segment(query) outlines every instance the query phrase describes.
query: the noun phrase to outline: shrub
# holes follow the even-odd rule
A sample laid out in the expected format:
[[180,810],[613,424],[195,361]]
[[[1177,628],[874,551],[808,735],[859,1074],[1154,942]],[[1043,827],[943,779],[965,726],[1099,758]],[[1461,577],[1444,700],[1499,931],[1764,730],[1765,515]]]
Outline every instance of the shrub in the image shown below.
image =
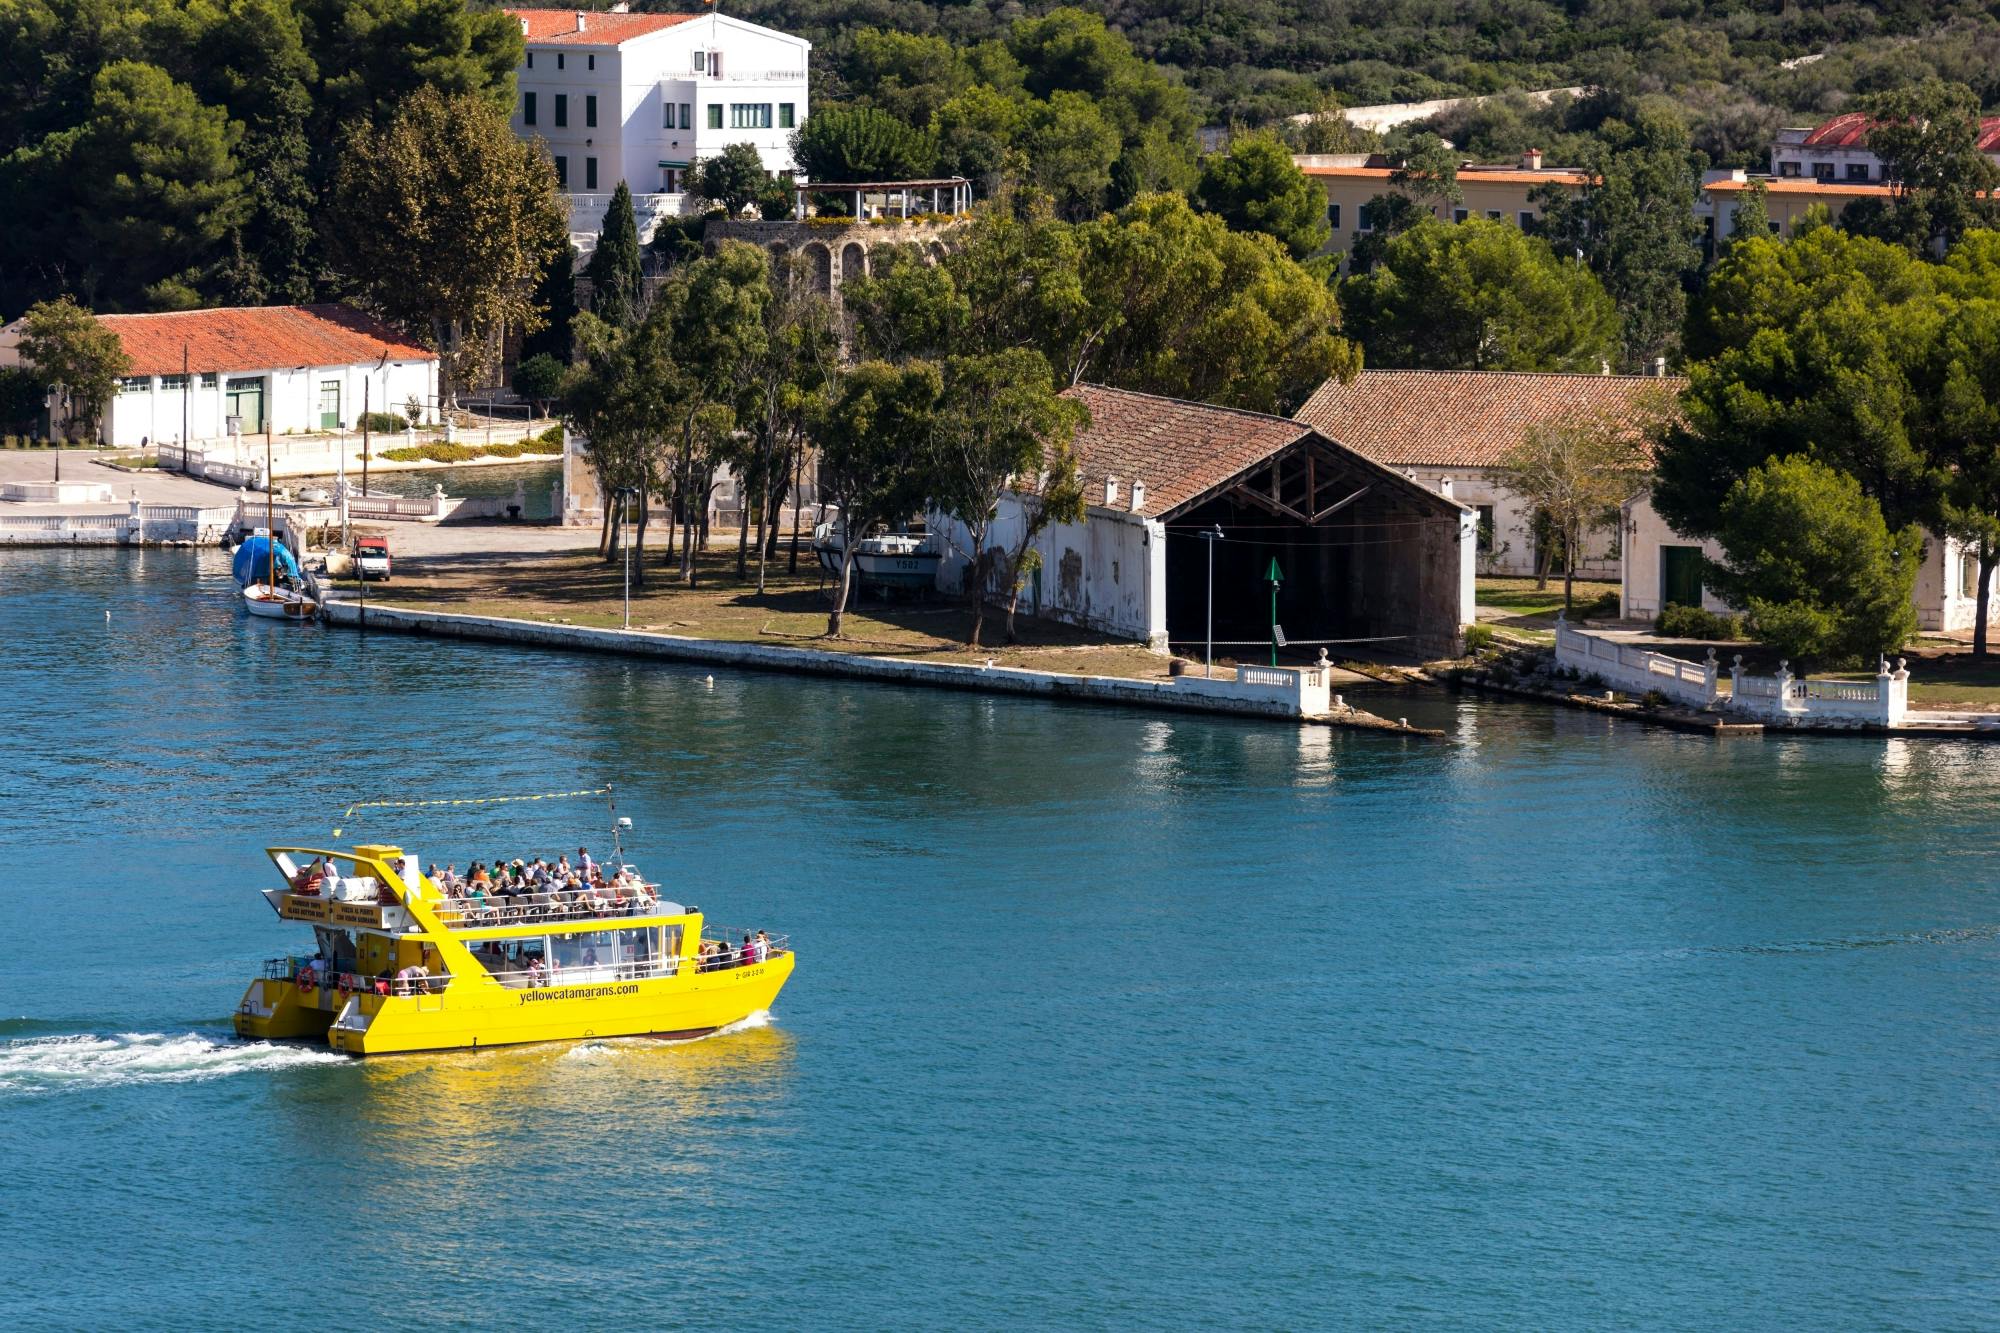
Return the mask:
[[391,412],[368,412],[361,417],[361,428],[373,432],[399,433],[407,429],[409,424],[406,418],[399,414]]
[[1666,696],[1660,691],[1656,689],[1647,691],[1642,700],[1642,705],[1648,709],[1658,709],[1666,706],[1669,702]]
[[1589,603],[1578,608],[1576,614],[1578,619],[1595,619],[1616,617],[1620,609],[1620,598],[1616,592],[1605,592]]
[[1491,648],[1495,641],[1495,632],[1490,625],[1474,624],[1466,627],[1464,632],[1465,650],[1468,656]]
[[1714,613],[1698,607],[1690,607],[1669,603],[1656,619],[1655,631],[1663,637],[1703,640],[1734,640],[1742,637],[1742,622],[1739,616]]

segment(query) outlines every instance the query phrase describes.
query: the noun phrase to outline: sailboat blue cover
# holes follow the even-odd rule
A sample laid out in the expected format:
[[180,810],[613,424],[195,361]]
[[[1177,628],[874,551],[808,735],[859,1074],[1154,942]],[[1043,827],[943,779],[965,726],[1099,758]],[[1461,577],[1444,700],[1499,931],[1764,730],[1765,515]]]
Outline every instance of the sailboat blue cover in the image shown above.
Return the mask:
[[[270,539],[262,535],[251,535],[235,552],[232,567],[233,576],[240,586],[263,581],[269,570]],[[282,542],[275,547],[278,569],[296,579],[300,578],[300,569],[291,553]]]

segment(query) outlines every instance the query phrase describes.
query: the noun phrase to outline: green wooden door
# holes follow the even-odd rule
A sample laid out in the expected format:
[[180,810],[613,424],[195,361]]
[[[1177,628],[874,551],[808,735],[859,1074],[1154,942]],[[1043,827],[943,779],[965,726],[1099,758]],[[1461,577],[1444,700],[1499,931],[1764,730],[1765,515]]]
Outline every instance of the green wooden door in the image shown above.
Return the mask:
[[1699,609],[1703,600],[1703,556],[1700,548],[1691,546],[1662,546],[1661,552],[1662,605],[1677,605]]
[[321,430],[328,431],[339,429],[341,425],[340,404],[340,380],[321,380],[319,388],[319,425]]
[[241,431],[245,434],[261,433],[264,429],[264,379],[260,377],[231,377],[226,382],[227,414],[241,419]]

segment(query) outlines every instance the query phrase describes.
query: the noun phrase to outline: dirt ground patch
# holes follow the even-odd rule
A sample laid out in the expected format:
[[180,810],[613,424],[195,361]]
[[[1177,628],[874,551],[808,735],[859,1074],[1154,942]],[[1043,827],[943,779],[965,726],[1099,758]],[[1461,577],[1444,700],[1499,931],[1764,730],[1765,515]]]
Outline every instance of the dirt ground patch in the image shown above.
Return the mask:
[[[851,604],[839,640],[824,637],[833,589],[806,552],[795,575],[782,555],[770,565],[763,596],[756,592],[754,561],[743,581],[736,577],[734,549],[708,551],[699,558],[696,587],[685,587],[657,552],[647,552],[643,586],[631,590],[632,628],[716,640],[750,642],[924,660],[995,664],[1036,670],[1130,678],[1165,678],[1169,660],[1138,645],[1023,616],[1017,624],[1019,643],[1005,644],[1004,614],[988,609],[980,649],[965,645],[973,615],[961,601],[941,598],[887,600],[874,594]],[[368,599],[376,604],[614,628],[623,622],[623,566],[603,561],[581,532],[577,547],[541,553],[467,552],[398,557],[393,583],[371,586]]]

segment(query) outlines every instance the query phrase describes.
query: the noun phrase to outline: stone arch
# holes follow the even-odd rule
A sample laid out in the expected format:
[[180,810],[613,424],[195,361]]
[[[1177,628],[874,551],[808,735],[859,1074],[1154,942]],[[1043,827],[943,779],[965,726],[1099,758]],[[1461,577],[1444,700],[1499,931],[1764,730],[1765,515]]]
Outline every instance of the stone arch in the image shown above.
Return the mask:
[[859,242],[849,241],[842,247],[840,276],[843,283],[852,278],[868,276],[868,267],[867,251]]
[[833,289],[833,256],[828,247],[821,242],[812,242],[805,247],[804,254],[810,276],[811,289],[818,294],[831,296]]

